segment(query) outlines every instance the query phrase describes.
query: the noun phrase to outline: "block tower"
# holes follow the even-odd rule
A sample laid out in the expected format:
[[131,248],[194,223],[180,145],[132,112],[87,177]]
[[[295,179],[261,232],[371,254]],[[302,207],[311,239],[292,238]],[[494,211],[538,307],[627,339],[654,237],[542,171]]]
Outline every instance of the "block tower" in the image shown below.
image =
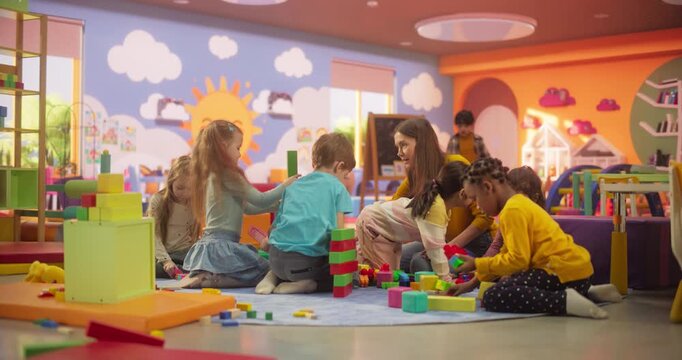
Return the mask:
[[[103,154],[103,168],[96,181],[96,193],[82,193],[81,198],[81,207],[77,208],[77,220],[67,220],[64,224],[65,301],[101,303],[114,303],[152,292],[155,288],[154,247],[154,224],[152,219],[142,217],[142,198],[140,193],[124,193],[124,178],[122,174],[109,174],[107,154]],[[93,189],[89,185],[83,189]]]
[[358,266],[356,248],[356,243],[355,232],[353,228],[347,228],[332,230],[332,240],[330,246],[329,258],[330,264],[330,271],[333,276],[333,297],[346,297],[352,292],[353,282],[353,273],[357,270]]

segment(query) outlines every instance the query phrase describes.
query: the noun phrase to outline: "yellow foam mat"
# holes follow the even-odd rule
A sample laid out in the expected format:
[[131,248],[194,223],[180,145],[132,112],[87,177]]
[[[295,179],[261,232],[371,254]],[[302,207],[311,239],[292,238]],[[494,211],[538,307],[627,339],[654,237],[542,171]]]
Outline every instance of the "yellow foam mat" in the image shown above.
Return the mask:
[[225,295],[214,295],[198,293],[182,293],[163,291],[159,291],[115,304],[101,304],[58,302],[53,298],[39,298],[38,295],[43,289],[60,284],[19,283],[0,284],[0,317],[22,320],[33,320],[43,318],[48,318],[63,324],[85,327],[91,319],[137,331],[147,332],[157,329],[165,329],[198,320],[201,316],[217,314],[221,311],[235,307],[236,301],[233,296]]

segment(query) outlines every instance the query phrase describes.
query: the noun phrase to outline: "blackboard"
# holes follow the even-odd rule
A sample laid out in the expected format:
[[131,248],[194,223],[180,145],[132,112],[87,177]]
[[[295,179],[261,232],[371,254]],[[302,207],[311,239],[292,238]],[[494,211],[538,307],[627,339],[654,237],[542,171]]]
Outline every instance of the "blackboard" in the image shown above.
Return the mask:
[[396,128],[402,121],[413,118],[423,118],[422,116],[416,115],[390,114],[377,114],[369,113],[364,153],[365,153],[364,167],[360,194],[361,198],[360,206],[364,206],[364,198],[365,188],[368,181],[374,181],[374,185],[375,199],[378,199],[378,180],[401,180],[406,176],[402,175],[386,174],[381,171],[381,165],[393,167],[394,161],[399,160],[393,137]]

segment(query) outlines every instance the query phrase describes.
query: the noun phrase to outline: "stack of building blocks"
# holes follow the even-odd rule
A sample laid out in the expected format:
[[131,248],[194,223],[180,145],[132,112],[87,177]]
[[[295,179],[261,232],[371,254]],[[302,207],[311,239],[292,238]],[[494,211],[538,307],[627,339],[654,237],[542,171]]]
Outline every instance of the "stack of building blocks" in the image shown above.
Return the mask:
[[333,292],[333,297],[347,297],[352,291],[352,285],[353,273],[357,270],[358,266],[356,258],[357,254],[355,249],[356,243],[355,233],[353,228],[347,228],[343,229],[336,229],[332,230],[332,240],[330,246],[329,258],[330,266],[330,272],[333,276],[334,285]]
[[394,287],[388,289],[388,306],[395,308],[402,308],[402,294],[407,291],[412,291],[412,289],[408,287]]
[[436,284],[439,279],[440,278],[436,275],[421,275],[419,279],[420,287],[422,291],[434,290],[436,288]]
[[458,297],[444,296],[432,295],[428,297],[428,310],[442,311],[465,312],[476,312],[476,299],[472,297]]

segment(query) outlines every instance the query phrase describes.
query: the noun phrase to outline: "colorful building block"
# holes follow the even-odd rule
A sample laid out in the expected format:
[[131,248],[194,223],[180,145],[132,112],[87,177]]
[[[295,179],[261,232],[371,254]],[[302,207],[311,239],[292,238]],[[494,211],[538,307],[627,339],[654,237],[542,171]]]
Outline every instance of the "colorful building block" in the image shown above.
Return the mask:
[[108,150],[104,150],[100,156],[100,173],[104,174],[112,172],[111,171],[111,155]]
[[298,154],[296,150],[290,150],[288,151],[287,152],[287,169],[288,177],[294,176],[294,175],[298,174],[298,165],[297,167]]
[[232,327],[239,326],[239,322],[238,322],[234,320],[224,320],[222,321],[221,322],[221,326],[224,327]]
[[237,308],[233,309],[226,310],[232,315],[230,315],[230,319],[237,319],[241,317],[242,315],[242,310],[241,310]]
[[407,287],[393,287],[388,289],[388,306],[395,308],[402,308],[402,293],[407,291],[411,291],[411,288]]
[[3,106],[0,106],[0,117],[6,118],[7,116],[7,107]]
[[354,273],[348,273],[346,274],[338,275],[334,275],[333,278],[333,286],[336,287],[343,287],[349,284],[352,284],[353,274]]
[[89,216],[88,215],[88,208],[86,207],[79,206],[77,207],[76,208],[76,219],[83,221],[88,221]]
[[354,239],[350,239],[352,240],[333,241],[330,243],[330,247],[329,251],[332,252],[341,252],[356,249],[356,240]]
[[376,274],[376,284],[377,288],[382,288],[382,283],[385,282],[392,282],[393,280],[393,272],[391,271],[378,271]]
[[253,310],[249,310],[251,311],[247,311],[247,318],[250,319],[256,319],[257,317],[257,311]]
[[420,291],[421,287],[419,282],[410,282],[410,288],[415,291]]
[[125,221],[142,219],[142,203],[132,207],[92,207],[88,208],[88,217],[90,221],[105,221],[109,222],[116,221]]
[[97,178],[97,193],[124,193],[124,179],[123,174],[115,174],[107,173],[105,174],[99,174]]
[[165,335],[163,331],[161,330],[152,330],[150,333],[151,336],[156,337],[162,339],[166,338],[165,337]]
[[355,229],[353,228],[345,228],[341,229],[333,229],[331,234],[332,236],[332,241],[340,241],[354,239],[355,237]]
[[340,298],[347,297],[352,291],[352,283],[342,287],[334,287],[333,290],[333,297],[337,298],[342,297]]
[[438,311],[470,312],[476,312],[476,299],[472,297],[461,297],[441,296],[433,295],[428,297],[428,309]]
[[123,208],[134,207],[141,207],[142,203],[142,194],[137,192],[129,192],[127,193],[102,193],[96,194],[96,205],[92,206],[117,208],[121,207]]
[[330,274],[334,275],[338,275],[342,274],[351,273],[356,271],[358,267],[358,263],[357,260],[354,260],[349,262],[337,264],[330,264]]
[[220,289],[212,288],[202,288],[202,293],[205,294],[217,295],[221,295],[221,291]]
[[155,288],[154,227],[153,219],[148,218],[132,221],[116,222],[64,221],[64,260],[66,301],[73,302],[113,303],[153,292]]
[[252,310],[252,304],[250,303],[237,303],[236,305],[237,309],[241,310],[242,311],[247,312]]
[[420,271],[415,273],[415,282],[420,282],[420,279],[422,275],[435,275],[435,273],[430,271]]
[[164,343],[164,339],[152,336],[139,332],[129,330],[113,326],[96,321],[91,321],[86,331],[86,336],[94,338],[100,341],[107,341],[131,343],[135,343],[161,347]]
[[430,290],[434,290],[435,288],[436,283],[439,279],[440,278],[436,275],[421,275],[419,280],[420,284],[420,289],[423,291]]
[[86,208],[95,207],[97,206],[97,202],[96,200],[97,198],[95,193],[87,193],[89,194],[85,194],[81,195],[81,206]]
[[435,287],[433,287],[437,290],[442,291],[447,291],[452,285],[452,283],[448,282],[438,279],[436,282]]
[[477,299],[482,300],[485,293],[489,288],[497,284],[493,282],[485,282],[485,281],[480,283],[478,292],[477,297]]
[[330,252],[329,255],[329,260],[330,264],[339,264],[348,262],[356,260],[357,254],[356,250],[354,249],[342,252]]
[[382,282],[382,289],[387,289],[397,287],[399,287],[399,282],[395,282],[392,281],[388,282]]
[[426,293],[418,291],[406,291],[402,293],[402,309],[404,312],[417,313],[422,313],[427,312],[428,308],[428,296]]
[[273,313],[271,312],[266,312],[265,315],[265,320],[272,321],[273,319]]
[[20,344],[20,350],[22,355],[24,359],[41,354],[49,352],[63,349],[71,347],[81,346],[86,344],[90,341],[86,339],[81,339],[77,340],[56,341]]
[[451,259],[450,257],[449,264],[451,269],[456,269],[464,263],[459,257],[455,256],[454,255]]

